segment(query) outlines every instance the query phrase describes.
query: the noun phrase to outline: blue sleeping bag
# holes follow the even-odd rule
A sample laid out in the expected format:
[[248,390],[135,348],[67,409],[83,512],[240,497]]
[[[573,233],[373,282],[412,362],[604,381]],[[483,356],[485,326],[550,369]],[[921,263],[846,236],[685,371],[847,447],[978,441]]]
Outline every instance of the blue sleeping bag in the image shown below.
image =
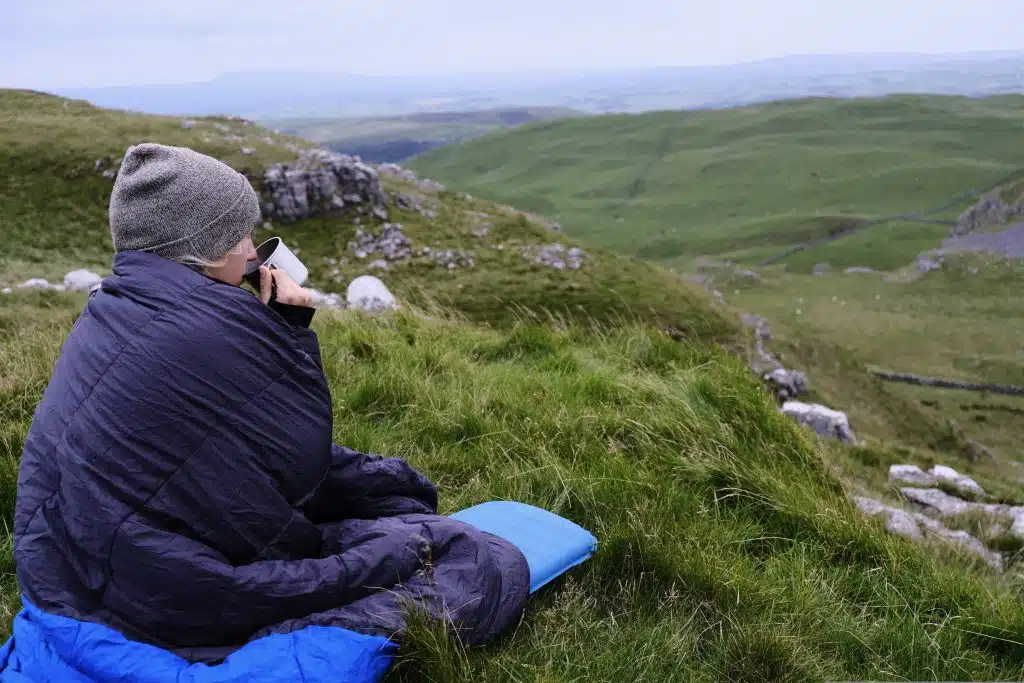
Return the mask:
[[13,637],[0,650],[0,682],[9,683],[371,683],[381,680],[391,664],[396,646],[383,637],[363,635],[340,628],[311,626],[289,634],[274,634],[249,643],[218,665],[192,664],[165,649],[129,640],[118,632],[105,626],[48,614],[27,602],[15,619]]
[[[397,646],[384,637],[365,635],[337,627],[310,626],[288,634],[274,634],[249,643],[218,665],[193,664],[166,650],[130,640],[110,627],[45,613],[27,601],[14,622],[14,636],[0,650],[0,680],[4,683],[315,683],[373,683],[381,680],[391,665]],[[510,541],[524,553],[530,569],[530,589],[533,593],[569,569],[588,559],[596,549],[597,539],[578,525],[547,511],[521,503],[498,501],[480,505],[455,513],[454,518]]]

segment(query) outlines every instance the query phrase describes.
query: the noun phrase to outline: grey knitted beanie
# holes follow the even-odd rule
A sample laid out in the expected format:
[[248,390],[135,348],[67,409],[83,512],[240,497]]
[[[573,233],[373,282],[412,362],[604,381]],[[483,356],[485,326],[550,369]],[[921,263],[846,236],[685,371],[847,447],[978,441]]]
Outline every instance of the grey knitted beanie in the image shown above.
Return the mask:
[[111,195],[108,217],[115,251],[137,250],[151,252],[172,260],[190,256],[216,262],[253,230],[261,216],[258,197],[246,178],[222,162],[189,149],[149,143],[129,147],[125,155]]

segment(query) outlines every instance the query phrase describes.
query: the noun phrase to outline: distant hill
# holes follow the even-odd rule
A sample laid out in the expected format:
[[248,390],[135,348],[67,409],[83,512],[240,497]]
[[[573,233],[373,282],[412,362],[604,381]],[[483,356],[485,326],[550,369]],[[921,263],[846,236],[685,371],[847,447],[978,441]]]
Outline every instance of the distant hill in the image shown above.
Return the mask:
[[614,115],[542,123],[436,150],[412,159],[410,166],[459,189],[559,219],[569,234],[662,264],[683,265],[701,256],[756,263],[804,243],[892,217],[943,208],[937,213],[879,224],[836,242],[796,254],[785,262],[807,272],[815,262],[829,261],[838,266],[870,266],[887,270],[904,265],[925,249],[940,246],[960,212],[975,201],[967,192],[982,189],[1024,166],[1024,96],[1007,96],[978,99],[936,96],[893,96],[876,99],[813,99],[762,104],[727,110]]
[[636,112],[663,109],[721,108],[788,98],[878,96],[899,93],[949,94],[975,97],[1024,92],[1024,52],[985,52],[941,55],[897,54],[799,55],[724,66],[718,66],[493,73],[438,74],[428,76],[285,72],[228,73],[206,82],[158,85],[61,89],[57,94],[88,100],[101,106],[158,114],[234,115],[257,119],[300,117],[381,117],[428,111],[448,111],[521,106],[566,107],[587,112]]
[[274,120],[264,121],[264,125],[316,142],[334,151],[358,156],[370,163],[395,163],[431,149],[532,122],[581,116],[581,112],[555,107],[507,107],[490,110],[474,110],[459,112],[427,112],[396,117],[357,119],[318,118]]

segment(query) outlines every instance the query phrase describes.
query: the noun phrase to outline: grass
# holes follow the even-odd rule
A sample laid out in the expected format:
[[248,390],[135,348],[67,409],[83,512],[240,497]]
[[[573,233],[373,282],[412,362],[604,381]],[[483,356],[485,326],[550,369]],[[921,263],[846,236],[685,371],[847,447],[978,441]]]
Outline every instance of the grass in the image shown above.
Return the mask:
[[[813,239],[875,219],[936,208],[967,191],[982,188],[1020,167],[1022,110],[1020,96],[980,99],[930,96],[892,96],[887,98],[851,100],[811,99],[713,111],[661,112],[635,116],[619,115],[541,123],[424,153],[411,161],[410,166],[453,187],[556,218],[573,237],[672,266],[686,267],[699,255],[754,263]],[[919,252],[938,245],[951,226],[894,223],[867,229],[863,235],[811,250],[791,260],[793,267],[806,271],[816,262],[891,268],[907,263]],[[937,217],[949,221],[971,202],[967,200]]]
[[[677,342],[644,326],[605,328],[519,324],[501,331],[408,313],[376,318],[320,315],[316,324],[334,397],[336,439],[355,448],[405,457],[439,483],[443,513],[491,499],[514,499],[545,507],[582,524],[600,537],[600,551],[591,561],[533,599],[521,623],[499,646],[465,651],[428,624],[416,625],[392,680],[736,680],[908,679],[1013,680],[1024,676],[1024,609],[1012,582],[994,580],[955,556],[937,559],[859,516],[813,443],[776,411],[771,400],[739,361],[709,344]],[[54,295],[66,304],[7,340],[1,352],[5,430],[22,435],[59,349],[60,338],[80,297]],[[11,470],[20,449],[17,439],[6,439],[4,489],[11,495]],[[13,610],[16,600],[9,576],[3,604]]]
[[[1010,495],[1024,483],[1024,454],[1020,435],[1024,426],[1024,399],[883,383],[869,376],[868,369],[875,368],[975,382],[1024,385],[1024,359],[1020,357],[1018,321],[1024,312],[1018,299],[1007,295],[1024,285],[1024,264],[973,257],[948,260],[943,269],[909,282],[890,282],[882,275],[833,272],[818,277],[762,269],[759,280],[719,277],[716,281],[732,305],[764,315],[771,321],[776,349],[787,363],[806,370],[818,399],[849,412],[853,428],[891,446],[907,447],[947,454],[960,451],[962,462],[945,463],[973,471],[988,489]],[[972,454],[967,439],[979,440],[997,456],[995,461]],[[913,456],[904,455],[904,462],[916,462]]]
[[[855,449],[817,443],[782,415],[734,350],[742,346],[734,311],[667,270],[594,246],[580,271],[554,271],[522,260],[518,246],[570,240],[492,202],[444,193],[422,199],[438,205],[437,219],[394,211],[414,246],[474,251],[478,265],[449,272],[415,258],[381,275],[406,306],[401,313],[374,318],[320,312],[315,321],[333,394],[336,441],[363,450],[404,457],[438,483],[445,514],[490,499],[519,499],[563,514],[597,534],[602,545],[592,560],[534,598],[516,630],[497,646],[467,651],[430,624],[417,623],[404,645],[393,681],[642,680],[1019,679],[1024,675],[1024,609],[1018,572],[996,576],[967,557],[913,546],[859,515],[846,498],[850,490],[884,491],[887,465],[897,461],[970,465],[962,434],[900,389],[884,386],[862,374],[864,348],[847,349],[839,336],[812,337],[780,314],[778,351],[806,363],[818,397],[855,399],[867,408],[851,408],[854,428],[871,439]],[[105,204],[111,185],[92,171],[92,161],[145,139],[194,146],[248,171],[258,187],[262,165],[291,157],[280,135],[245,157],[216,125],[258,141],[268,132],[231,121],[201,118],[191,131],[174,119],[105,111],[32,93],[0,92],[0,160],[10,182],[0,185],[0,227],[8,239],[3,278],[56,277],[80,265],[110,266]],[[20,290],[0,298],[0,509],[9,528],[22,444],[60,348],[85,299],[81,295]],[[337,292],[367,268],[346,249],[356,227],[349,217],[310,220],[276,228],[309,266],[314,287]],[[0,623],[7,624],[19,606],[9,536],[0,533]],[[763,285],[781,303],[795,285],[782,277]],[[1013,496],[1012,482],[1000,489],[993,475],[975,477],[996,496]],[[928,279],[904,286],[929,305]],[[977,301],[993,300],[1001,285],[988,283]],[[471,235],[484,221],[492,224],[486,239]],[[388,190],[414,191],[389,179]],[[727,299],[752,304],[728,289]]]

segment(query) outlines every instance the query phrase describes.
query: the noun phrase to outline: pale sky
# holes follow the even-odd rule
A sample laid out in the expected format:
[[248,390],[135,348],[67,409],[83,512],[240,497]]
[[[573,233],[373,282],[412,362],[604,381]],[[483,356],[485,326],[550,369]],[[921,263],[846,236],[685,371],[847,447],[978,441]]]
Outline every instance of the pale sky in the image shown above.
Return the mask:
[[1024,49],[1024,0],[4,0],[0,16],[0,87],[46,88],[202,81],[224,72],[278,70],[363,73],[418,73],[725,64],[793,54],[824,53],[910,52],[931,53]]

